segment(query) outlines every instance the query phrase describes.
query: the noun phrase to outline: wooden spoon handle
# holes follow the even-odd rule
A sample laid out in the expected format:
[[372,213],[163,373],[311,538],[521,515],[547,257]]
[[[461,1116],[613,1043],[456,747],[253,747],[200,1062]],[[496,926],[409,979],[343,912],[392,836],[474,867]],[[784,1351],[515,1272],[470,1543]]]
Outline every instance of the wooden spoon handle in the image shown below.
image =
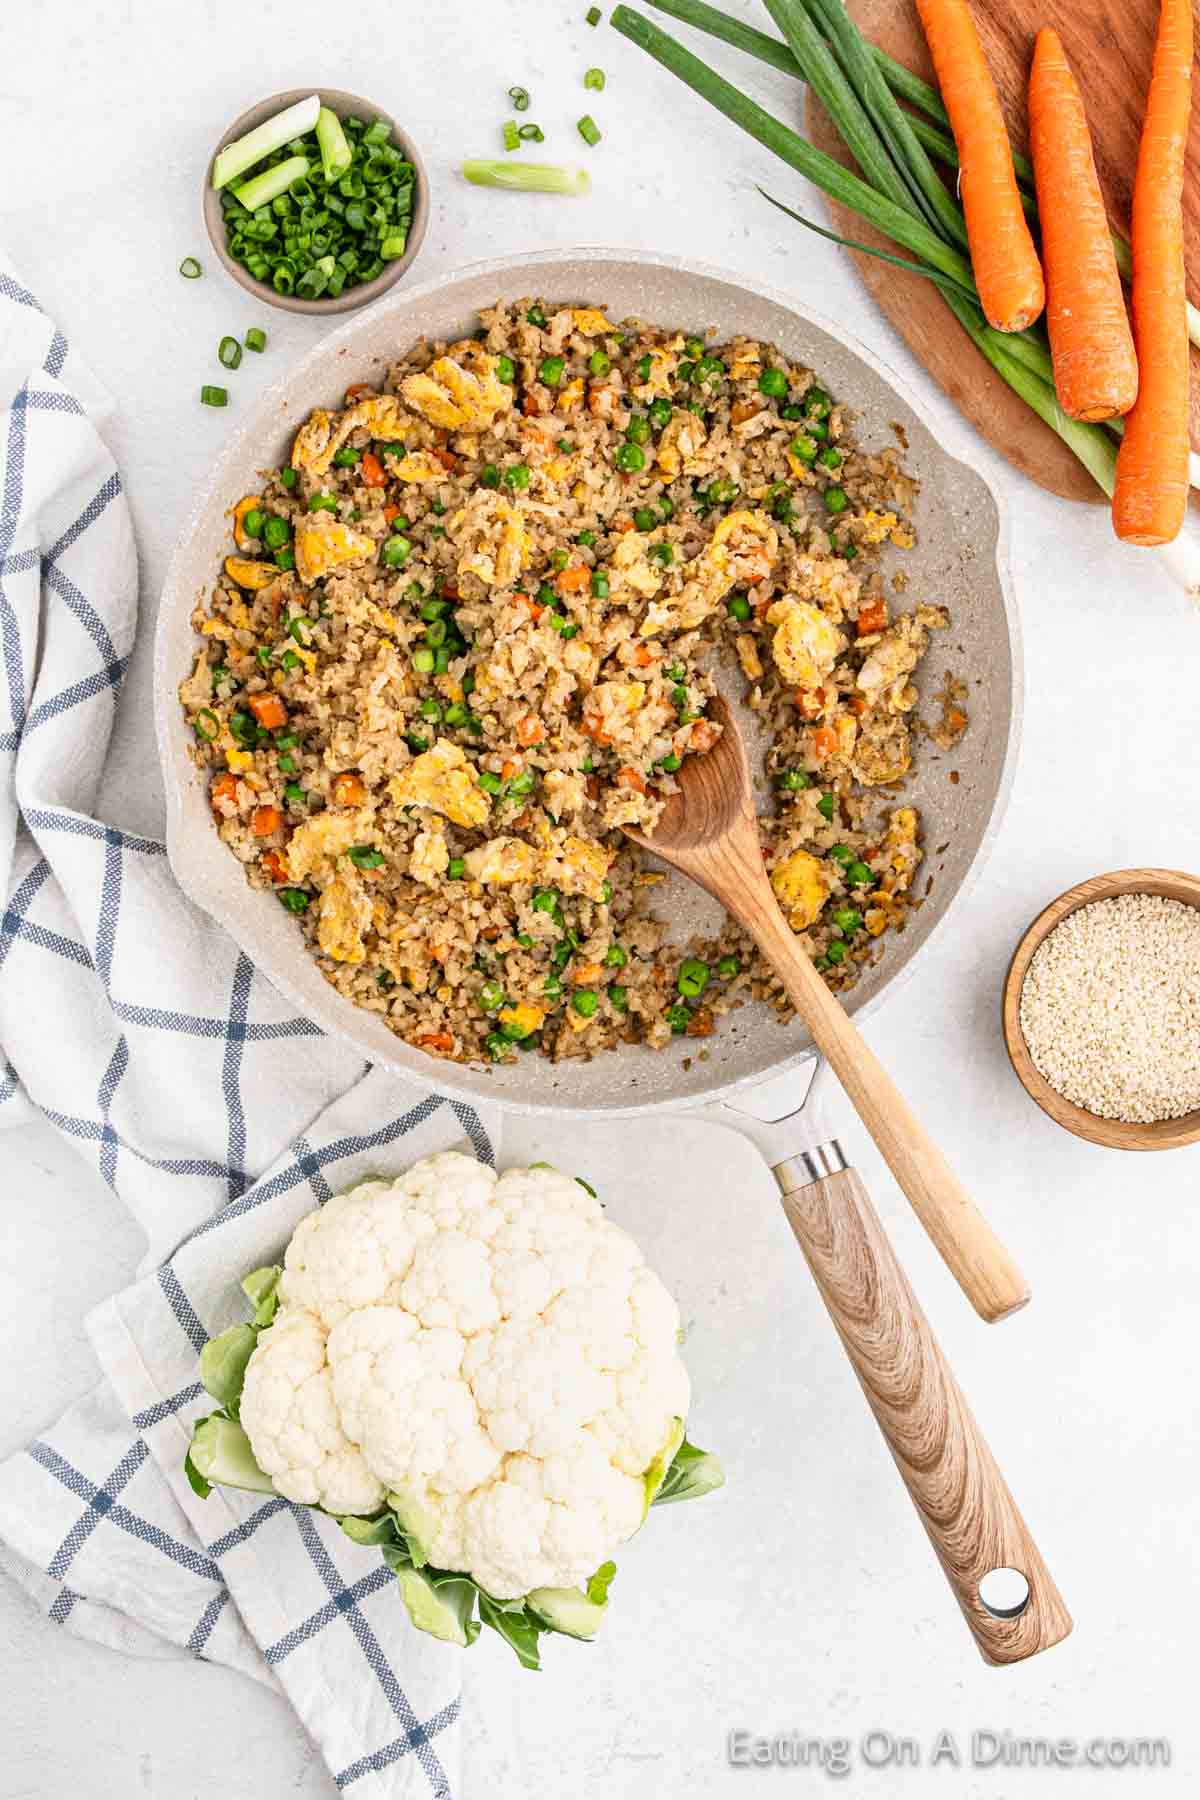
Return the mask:
[[837,1076],[936,1248],[980,1316],[990,1323],[1006,1317],[1027,1303],[1031,1292],[1020,1271],[848,1015],[822,979],[774,903],[743,912],[743,919],[783,981],[795,1006]]
[[[792,1188],[785,1163],[777,1171],[785,1211],[864,1392],[979,1649],[989,1664],[1023,1661],[1067,1637],[1073,1622],[900,1266],[857,1173],[850,1169]],[[991,1570],[1016,1569],[1028,1581],[1029,1599],[1017,1617],[997,1617],[980,1598],[980,1582]]]

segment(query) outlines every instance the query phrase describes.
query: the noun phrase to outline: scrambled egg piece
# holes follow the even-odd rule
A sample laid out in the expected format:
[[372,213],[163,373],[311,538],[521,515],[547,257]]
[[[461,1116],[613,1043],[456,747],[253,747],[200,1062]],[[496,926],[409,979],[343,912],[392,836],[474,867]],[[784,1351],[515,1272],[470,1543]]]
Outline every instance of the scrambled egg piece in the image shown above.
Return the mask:
[[253,767],[254,759],[252,752],[229,747],[225,752],[226,763],[229,770],[235,773],[245,773]]
[[678,358],[665,348],[651,347],[646,353],[650,359],[650,369],[647,381],[638,385],[634,391],[642,398],[646,399],[663,396],[669,396],[673,374],[677,366]]
[[914,874],[923,857],[923,853],[916,841],[918,820],[915,808],[905,807],[894,810],[891,815],[886,840],[889,862],[889,872],[885,879],[885,886],[893,893],[903,893],[910,885]]
[[454,532],[465,524],[468,529],[457,565],[458,577],[473,576],[486,586],[506,588],[513,585],[530,560],[531,539],[522,511],[504,496],[481,490],[450,519],[450,527]]
[[408,453],[397,461],[393,459],[391,466],[396,477],[405,483],[420,484],[442,480],[446,475],[447,471],[435,456],[428,451],[419,450]]
[[647,556],[648,539],[641,533],[630,531],[620,537],[611,556],[611,571],[617,585],[627,585],[645,597],[652,597],[662,584],[662,574],[650,565]]
[[442,814],[458,825],[470,828],[482,826],[490,815],[490,802],[479,786],[475,770],[460,747],[448,740],[440,739],[431,749],[417,756],[407,768],[392,778],[388,785],[388,792],[398,805],[414,804]]
[[605,894],[605,880],[616,855],[593,840],[572,835],[566,838],[561,847],[550,852],[543,863],[543,876],[548,882],[569,894],[580,894],[594,902],[603,902]]
[[755,638],[748,634],[740,634],[735,640],[735,647],[742,670],[748,680],[757,681],[764,673],[762,661],[758,654]]
[[288,844],[287,859],[290,880],[302,882],[317,870],[323,862],[334,860],[354,845],[363,842],[371,830],[370,814],[361,809],[346,810],[331,809],[303,822],[297,827]]
[[449,862],[449,851],[438,820],[435,827],[421,830],[415,838],[410,855],[408,873],[411,879],[433,887],[447,870]]
[[829,884],[822,861],[803,850],[796,850],[771,872],[771,885],[793,931],[802,932],[817,919],[829,893]]
[[261,495],[249,494],[242,497],[236,504],[233,511],[233,537],[238,550],[245,554],[252,553],[258,546],[258,540],[250,536],[245,529],[245,519],[251,511],[261,507]]
[[502,1026],[507,1027],[512,1036],[517,1039],[524,1039],[541,1028],[546,1016],[546,1010],[528,1002],[521,1002],[500,1009],[497,1016]]
[[278,578],[279,570],[274,564],[240,557],[228,556],[223,563],[225,574],[239,586],[246,590],[257,591],[265,588]]
[[297,525],[294,543],[297,571],[304,582],[311,583],[344,565],[363,562],[376,554],[376,544],[373,539],[343,523],[326,510],[306,515]]
[[815,605],[788,595],[778,600],[767,611],[767,622],[776,627],[771,649],[773,659],[784,680],[807,689],[816,686],[833,667],[839,654],[846,648],[846,639]]
[[366,954],[363,936],[373,921],[373,901],[358,880],[339,875],[322,892],[319,912],[317,936],[320,949],[335,961],[353,964],[362,963]]
[[581,811],[586,795],[583,781],[580,776],[559,770],[550,770],[544,777],[542,786],[543,802],[548,812],[557,819],[565,814]]
[[316,408],[298,432],[292,446],[291,463],[293,467],[319,478],[327,472],[337,451],[357,429],[368,429],[376,437],[398,440],[405,436],[404,418],[397,397],[393,395],[379,395],[363,399],[337,416]]
[[707,430],[702,420],[685,409],[676,409],[661,435],[657,453],[658,467],[668,479],[673,479],[681,472],[692,474],[700,467],[697,458],[707,439]]
[[509,885],[532,881],[535,873],[535,856],[532,846],[522,839],[499,835],[487,843],[466,853],[465,860],[467,872],[471,879],[490,885]]
[[859,535],[866,544],[875,545],[892,536],[898,524],[897,516],[893,511],[882,512],[871,510],[862,515],[859,528]]
[[741,509],[724,516],[704,551],[688,565],[688,578],[678,597],[649,605],[638,634],[648,638],[664,630],[690,629],[700,624],[717,607],[732,587],[741,583],[758,583],[771,573],[778,552],[779,536],[768,515],[762,509]]
[[475,346],[469,346],[462,354],[474,367],[466,367],[449,356],[439,357],[423,372],[407,376],[401,386],[402,395],[409,405],[436,426],[446,429],[489,428],[499,414],[510,409],[513,403],[512,387],[499,380],[496,374],[497,359]]
[[616,329],[600,309],[590,308],[572,308],[571,315],[575,329],[581,334],[587,337],[597,336]]

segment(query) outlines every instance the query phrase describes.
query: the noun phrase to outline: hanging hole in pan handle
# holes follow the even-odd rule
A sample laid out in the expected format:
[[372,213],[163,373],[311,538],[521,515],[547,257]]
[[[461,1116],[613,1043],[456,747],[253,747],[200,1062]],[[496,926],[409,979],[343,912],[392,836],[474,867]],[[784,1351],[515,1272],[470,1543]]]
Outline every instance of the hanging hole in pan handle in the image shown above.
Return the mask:
[[1031,1588],[1027,1577],[1016,1568],[998,1567],[989,1571],[979,1580],[978,1589],[980,1602],[987,1612],[997,1619],[1009,1620],[1021,1617],[1031,1602]]

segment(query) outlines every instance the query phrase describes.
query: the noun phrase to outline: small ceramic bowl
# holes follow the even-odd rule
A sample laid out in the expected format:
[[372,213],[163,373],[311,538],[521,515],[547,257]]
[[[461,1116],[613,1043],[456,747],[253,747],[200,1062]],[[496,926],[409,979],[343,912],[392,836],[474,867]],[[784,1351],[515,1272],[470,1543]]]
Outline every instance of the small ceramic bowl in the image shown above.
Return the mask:
[[[202,205],[205,225],[213,249],[228,274],[245,289],[266,304],[295,313],[330,316],[354,310],[378,298],[400,280],[415,259],[425,234],[429,215],[429,189],[425,165],[413,141],[386,111],[369,101],[340,90],[310,87],[274,94],[247,110],[231,123],[217,143],[205,171]],[[268,282],[259,281],[228,253],[219,193],[212,186],[212,170],[216,155],[224,146],[316,91],[324,104],[343,119],[354,115],[369,122],[378,117],[390,125],[394,142],[414,168],[414,205],[404,255],[387,265],[376,279],[353,286],[335,297],[310,300],[277,293]]]
[[1059,896],[1039,914],[1018,944],[1007,973],[1002,1002],[1003,1031],[1011,1063],[1024,1088],[1048,1116],[1076,1136],[1110,1148],[1144,1151],[1170,1149],[1200,1141],[1200,1110],[1172,1119],[1140,1124],[1103,1118],[1062,1097],[1044,1078],[1033,1063],[1020,1023],[1021,990],[1032,958],[1045,939],[1069,913],[1087,905],[1131,893],[1155,894],[1200,908],[1200,878],[1179,871],[1149,868],[1136,868],[1099,875],[1081,883]]

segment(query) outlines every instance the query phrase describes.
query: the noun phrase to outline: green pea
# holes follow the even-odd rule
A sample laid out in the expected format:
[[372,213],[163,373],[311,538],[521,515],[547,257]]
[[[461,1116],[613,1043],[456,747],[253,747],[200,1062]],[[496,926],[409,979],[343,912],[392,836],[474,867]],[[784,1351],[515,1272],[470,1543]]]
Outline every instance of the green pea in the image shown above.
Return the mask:
[[626,966],[628,959],[628,954],[620,945],[612,944],[604,955],[604,965],[615,968],[620,968]]
[[303,912],[309,904],[310,896],[305,890],[294,887],[286,887],[279,890],[277,896],[281,904],[287,910],[295,914]]
[[604,350],[597,349],[590,354],[588,366],[590,373],[594,376],[600,377],[608,373],[611,368],[611,359]]
[[480,485],[486,488],[495,489],[499,487],[501,479],[500,470],[495,464],[489,463],[484,465],[480,473]]
[[614,457],[615,466],[623,472],[636,473],[644,469],[646,460],[645,453],[639,445],[633,442],[625,442],[618,447]]
[[658,514],[650,507],[639,507],[634,510],[633,516],[635,527],[640,532],[649,532],[655,529],[659,521]]
[[497,358],[496,373],[499,380],[506,385],[511,385],[515,380],[516,372],[514,362],[506,355],[502,355]]
[[504,483],[512,490],[523,490],[529,487],[530,479],[530,471],[526,465],[519,463],[506,469],[503,474]]
[[716,965],[716,974],[723,979],[731,979],[740,972],[740,963],[738,958],[732,955],[728,955],[721,958]]
[[826,419],[832,407],[832,400],[826,391],[815,385],[809,387],[802,398],[806,414],[812,418]]
[[666,1009],[664,1016],[669,1024],[673,1034],[679,1035],[686,1032],[690,1019],[689,1009],[681,1003],[676,1003]]
[[831,470],[835,470],[841,467],[844,459],[840,451],[831,445],[828,445],[818,453],[817,462],[822,466]]
[[834,922],[846,935],[851,935],[860,929],[862,925],[862,915],[858,910],[847,907],[840,907],[833,910],[832,917]]
[[823,794],[817,803],[817,809],[827,821],[832,821],[835,807],[835,796],[831,791]]
[[539,366],[538,375],[541,382],[547,386],[556,387],[561,381],[565,367],[565,359],[560,355],[551,355],[544,358]]
[[743,621],[750,619],[752,609],[748,597],[737,593],[727,602],[727,612],[733,618]]
[[848,953],[846,944],[840,940],[834,940],[826,948],[825,955],[829,964],[836,967],[845,960]]
[[789,446],[789,453],[802,463],[811,465],[815,461],[818,446],[815,438],[810,434],[803,434],[796,437]]
[[837,515],[845,511],[849,504],[849,499],[844,489],[836,485],[826,488],[824,495],[824,503],[827,511],[833,515]]
[[785,371],[777,367],[767,366],[759,376],[758,386],[760,392],[772,398],[781,398],[787,394],[789,385]]
[[678,755],[671,753],[661,759],[659,765],[662,770],[669,773],[676,773],[682,765],[682,760]]
[[777,774],[775,778],[776,786],[784,792],[795,792],[808,788],[811,784],[811,778],[805,771],[798,769],[788,769]]
[[707,963],[700,959],[688,958],[681,964],[677,979],[677,988],[682,995],[689,998],[698,997],[704,990],[710,978],[710,971]]
[[608,987],[607,994],[610,1003],[617,1012],[624,1013],[627,1009],[627,989],[618,983]]
[[593,1016],[597,1010],[600,998],[594,989],[576,989],[572,997],[572,1006],[579,1015],[586,1018]]
[[866,885],[875,886],[877,878],[874,872],[865,862],[855,859],[850,864],[847,870],[847,876],[852,885],[859,886]]
[[660,430],[669,423],[673,410],[670,402],[665,397],[658,397],[648,407],[648,416],[653,427]]

